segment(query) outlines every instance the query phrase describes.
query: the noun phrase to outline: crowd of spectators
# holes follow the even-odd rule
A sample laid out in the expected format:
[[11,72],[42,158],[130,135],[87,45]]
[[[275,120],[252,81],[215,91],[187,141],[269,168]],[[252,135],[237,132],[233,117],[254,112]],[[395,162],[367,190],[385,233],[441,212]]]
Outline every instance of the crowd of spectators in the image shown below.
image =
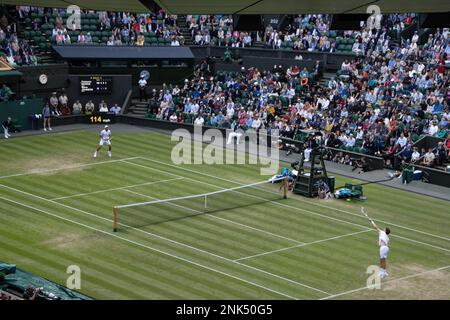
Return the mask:
[[400,14],[378,15],[373,16],[366,22],[364,22],[359,30],[349,31],[334,31],[330,30],[332,15],[319,14],[313,15],[308,15],[299,15],[293,19],[292,23],[287,26],[286,30],[282,31],[274,29],[271,25],[267,26],[263,39],[267,47],[277,49],[285,46],[300,50],[331,52],[336,52],[338,44],[344,39],[352,39],[351,51],[357,54],[361,54],[368,45],[370,47],[372,41],[382,34],[387,34],[385,45],[389,46],[391,37],[399,35],[402,30],[407,26],[413,22],[414,14]]
[[47,105],[48,105],[50,114],[51,116],[56,117],[68,115],[78,115],[82,114],[89,115],[96,113],[112,114],[117,115],[121,112],[122,108],[116,103],[109,105],[105,100],[101,100],[97,105],[92,100],[88,100],[84,105],[78,100],[74,101],[71,106],[67,95],[64,90],[58,95],[56,91],[49,97]]
[[[449,151],[450,98],[448,65],[450,49],[448,28],[431,33],[424,45],[420,45],[418,31],[409,39],[402,39],[398,44],[391,39],[413,22],[414,14],[390,14],[372,22],[376,27],[371,29],[364,25],[358,31],[342,31],[330,34],[330,15],[298,15],[284,31],[275,30],[269,25],[263,34],[233,31],[232,16],[216,15],[185,16],[193,44],[204,45],[208,44],[242,47],[250,46],[257,40],[272,48],[281,48],[287,43],[294,49],[333,52],[341,39],[354,39],[350,49],[356,54],[354,58],[344,61],[336,75],[327,85],[317,84],[318,70],[302,70],[296,66],[285,68],[276,65],[272,70],[244,69],[239,72],[224,72],[213,75],[203,71],[180,86],[165,86],[158,92],[154,90],[150,96],[149,115],[160,120],[230,128],[279,130],[282,136],[307,142],[309,136],[303,132],[322,131],[326,145],[337,149],[381,156],[389,166],[396,160],[432,165],[446,162]],[[89,11],[84,14],[95,14],[98,31],[111,30],[107,45],[145,45],[147,33],[153,33],[157,38],[170,39],[172,45],[182,45],[184,41],[177,23],[178,17],[161,11],[157,15],[97,12]],[[96,107],[91,100],[83,107],[78,100],[69,108],[67,96],[52,96],[49,101],[54,115],[100,112],[115,112],[103,101]],[[70,43],[69,31],[76,31],[77,26],[66,27],[62,12],[60,18],[55,21],[52,36],[57,43]],[[448,140],[431,150],[415,150],[412,145],[423,135],[429,135]],[[50,23],[50,18],[60,13],[57,9],[22,7],[18,14],[28,18],[33,10],[43,10],[45,24]],[[75,42],[88,43],[93,41],[91,33],[81,30]],[[331,160],[341,162],[352,161],[343,154],[336,153]],[[34,28],[40,28],[39,23],[33,23]],[[15,36],[11,31],[8,39]]]
[[[380,33],[389,35],[384,45],[389,47],[392,36],[397,37],[406,27],[414,22],[415,14],[394,14],[373,16],[366,23],[362,24],[360,30],[350,31],[334,31],[330,30],[332,16],[323,14],[306,14],[293,17],[291,23],[283,30],[278,30],[269,23],[264,32],[240,32],[233,29],[233,20],[231,15],[188,15],[186,19],[192,41],[196,45],[212,45],[238,47],[248,47],[253,45],[256,41],[261,42],[268,48],[277,49],[285,47],[300,50],[331,52],[336,52],[338,43],[344,39],[352,39],[351,51],[360,54],[378,37]],[[367,29],[368,24],[373,27]]]
[[12,67],[26,65],[33,65],[37,64],[37,59],[31,47],[27,41],[23,39],[19,39],[16,30],[16,25],[12,23],[9,23],[8,19],[4,14],[0,18],[0,59],[5,62]]
[[[134,14],[127,12],[113,12],[86,10],[81,11],[81,20],[71,19],[71,23],[67,18],[71,15],[67,14],[66,9],[47,8],[24,6],[19,6],[17,10],[20,21],[31,19],[31,27],[33,31],[37,31],[41,29],[49,29],[48,33],[51,38],[53,43],[60,44],[90,44],[102,42],[109,46],[120,45],[140,46],[149,45],[150,40],[155,39],[162,39],[174,46],[178,46],[184,44],[184,39],[177,24],[177,15],[169,15],[162,9],[155,14],[149,13]],[[43,17],[32,17],[33,14],[37,14]]]
[[[186,15],[186,27],[190,34],[191,42],[195,45],[212,45],[236,47],[249,47],[259,42],[272,49],[287,48],[312,51],[335,52],[339,49],[338,44],[343,43],[350,44],[350,50],[361,55],[381,33],[389,35],[384,44],[387,48],[391,43],[391,36],[397,37],[408,25],[413,24],[416,14],[405,14],[374,15],[368,22],[362,24],[360,30],[350,31],[336,31],[330,30],[332,16],[323,14],[310,14],[290,16],[289,25],[282,30],[278,30],[269,24],[263,32],[250,32],[233,30],[233,19],[231,15]],[[81,16],[90,18],[82,18],[80,25],[74,20],[69,24],[67,20],[68,15],[65,9],[48,8],[24,6],[17,6],[18,19],[22,21],[29,20],[32,31],[45,30],[55,44],[84,44],[103,43],[107,45],[123,45],[142,46],[156,44],[162,44],[175,46],[184,45],[185,41],[179,24],[177,15],[169,15],[163,9],[155,13],[135,14],[127,12],[114,12],[83,10]],[[31,16],[38,13],[42,18]],[[369,23],[374,28],[366,28]],[[347,38],[352,41],[346,43]]]
[[[442,164],[447,161],[449,142],[450,100],[449,73],[445,66],[449,52],[448,28],[432,34],[424,47],[410,45],[415,41],[406,41],[399,47],[383,47],[388,36],[381,33],[373,39],[373,45],[365,50],[366,55],[344,61],[337,75],[325,86],[313,81],[303,83],[302,79],[314,77],[310,72],[294,67],[286,69],[275,66],[274,70],[243,69],[238,73],[219,73],[214,77],[201,73],[190,81],[186,80],[184,86],[166,87],[158,93],[154,92],[149,107],[150,116],[156,119],[230,128],[278,129],[284,137],[306,141],[308,136],[304,131],[323,131],[326,145],[338,149],[380,156],[384,158],[388,166],[393,164],[396,156],[407,162],[419,162],[424,165]],[[448,140],[431,151],[433,158],[428,150],[415,150],[411,147],[424,134]],[[337,155],[333,160],[343,162],[347,161],[344,155]]]
[[228,15],[186,15],[186,21],[193,44],[198,45],[212,45],[238,47],[248,47],[252,45],[256,33],[247,32],[233,31],[233,21],[232,16]]

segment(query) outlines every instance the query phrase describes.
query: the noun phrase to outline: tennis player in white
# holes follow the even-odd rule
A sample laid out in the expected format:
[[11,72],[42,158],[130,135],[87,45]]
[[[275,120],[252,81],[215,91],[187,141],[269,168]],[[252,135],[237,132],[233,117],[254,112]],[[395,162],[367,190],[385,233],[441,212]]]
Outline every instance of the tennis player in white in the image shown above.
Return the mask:
[[379,275],[381,279],[382,279],[388,276],[388,274],[386,270],[386,262],[387,256],[389,252],[389,248],[388,246],[390,239],[389,240],[390,229],[386,226],[385,230],[381,230],[375,223],[368,215],[364,207],[361,207],[361,212],[364,216],[368,218],[371,223],[378,232],[379,234],[378,244],[380,248],[380,270]]
[[97,157],[97,154],[104,144],[108,145],[108,156],[110,157],[112,156],[111,149],[111,132],[108,125],[105,125],[104,129],[100,132],[100,141],[98,146],[94,154],[94,158]]
[[382,230],[377,226],[373,220],[369,220],[378,232],[379,234],[378,244],[380,248],[380,270],[379,275],[381,279],[385,278],[389,275],[386,270],[386,262],[387,256],[389,252],[389,248],[388,245],[390,240],[389,238],[390,230],[387,226],[384,231]]

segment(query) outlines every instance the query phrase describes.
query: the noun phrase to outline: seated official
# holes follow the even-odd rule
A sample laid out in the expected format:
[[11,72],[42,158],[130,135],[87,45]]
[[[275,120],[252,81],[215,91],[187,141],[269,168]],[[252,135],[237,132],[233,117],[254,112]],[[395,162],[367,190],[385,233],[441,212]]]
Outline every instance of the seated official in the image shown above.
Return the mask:
[[109,111],[112,114],[116,115],[120,114],[121,110],[121,107],[117,105],[119,104],[115,103],[114,106],[111,107]]
[[109,110],[106,104],[101,106],[100,105],[99,112],[102,113],[108,113],[109,111]]
[[72,107],[72,111],[74,115],[77,115],[82,113],[82,105],[78,99],[73,105]]
[[107,104],[104,100],[100,100],[102,101],[99,104],[99,112],[103,113],[107,113],[109,110],[107,106]]
[[95,108],[95,107],[94,103],[90,100],[86,103],[85,108],[85,113],[86,115],[90,115],[94,112]]

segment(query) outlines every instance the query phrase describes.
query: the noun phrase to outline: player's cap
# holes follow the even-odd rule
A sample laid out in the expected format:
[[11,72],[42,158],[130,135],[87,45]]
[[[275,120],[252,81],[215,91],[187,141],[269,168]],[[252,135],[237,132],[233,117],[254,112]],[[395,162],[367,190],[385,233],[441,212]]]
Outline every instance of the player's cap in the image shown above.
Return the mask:
[[110,127],[107,125],[104,126],[105,129]]

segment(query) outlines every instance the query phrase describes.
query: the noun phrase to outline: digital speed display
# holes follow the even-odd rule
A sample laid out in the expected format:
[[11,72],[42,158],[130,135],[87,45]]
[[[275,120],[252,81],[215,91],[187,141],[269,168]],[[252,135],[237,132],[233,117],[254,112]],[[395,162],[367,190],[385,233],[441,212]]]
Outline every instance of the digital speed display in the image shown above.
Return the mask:
[[116,122],[116,116],[112,114],[100,113],[96,113],[91,115],[86,115],[86,119],[87,123],[94,124],[111,124]]
[[112,91],[112,78],[100,76],[81,76],[80,79],[80,90],[81,94],[110,94]]

